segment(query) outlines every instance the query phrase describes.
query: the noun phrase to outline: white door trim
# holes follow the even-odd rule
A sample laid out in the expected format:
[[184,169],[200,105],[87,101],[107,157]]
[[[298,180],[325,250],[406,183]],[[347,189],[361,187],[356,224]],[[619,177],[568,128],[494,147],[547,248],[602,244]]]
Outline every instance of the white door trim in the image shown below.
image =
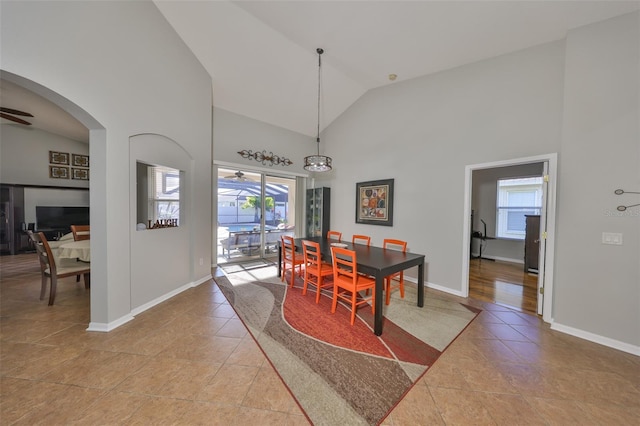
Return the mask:
[[548,170],[549,178],[546,197],[547,215],[546,225],[547,229],[546,249],[543,260],[545,265],[544,286],[543,321],[550,323],[553,319],[552,307],[554,272],[555,234],[556,200],[557,168],[557,153],[549,153],[536,156],[469,165],[465,166],[465,181],[463,223],[462,284],[462,297],[468,297],[469,291],[469,273],[470,243],[471,235],[470,226],[472,183],[472,171],[477,170],[533,163],[549,162]]

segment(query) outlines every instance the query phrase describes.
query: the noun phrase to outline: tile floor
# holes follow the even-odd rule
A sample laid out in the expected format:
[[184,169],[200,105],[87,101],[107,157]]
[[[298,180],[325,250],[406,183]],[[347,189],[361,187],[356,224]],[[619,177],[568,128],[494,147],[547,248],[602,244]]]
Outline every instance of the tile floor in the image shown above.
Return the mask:
[[[89,319],[89,293],[73,277],[61,281],[55,306],[51,307],[39,299],[40,273],[35,255],[1,256],[0,317],[0,424],[145,425],[149,424],[264,425],[300,425],[309,423],[214,283],[207,282],[137,316],[135,320],[109,333],[85,332]],[[385,420],[383,425],[511,425],[518,424],[563,425],[636,425],[640,423],[640,358],[554,331],[536,317],[499,306],[469,299],[464,302],[482,307],[483,312],[458,338]]]

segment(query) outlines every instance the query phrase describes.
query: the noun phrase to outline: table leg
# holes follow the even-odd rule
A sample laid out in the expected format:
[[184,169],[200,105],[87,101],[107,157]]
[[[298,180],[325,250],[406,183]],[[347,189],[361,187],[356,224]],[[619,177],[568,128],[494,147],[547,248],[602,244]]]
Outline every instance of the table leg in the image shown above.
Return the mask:
[[424,262],[419,265],[418,272],[418,297],[417,306],[419,307],[423,307],[424,305]]
[[375,335],[379,336],[382,334],[383,324],[383,298],[384,277],[380,274],[376,274],[375,295],[375,303],[374,326],[374,331]]

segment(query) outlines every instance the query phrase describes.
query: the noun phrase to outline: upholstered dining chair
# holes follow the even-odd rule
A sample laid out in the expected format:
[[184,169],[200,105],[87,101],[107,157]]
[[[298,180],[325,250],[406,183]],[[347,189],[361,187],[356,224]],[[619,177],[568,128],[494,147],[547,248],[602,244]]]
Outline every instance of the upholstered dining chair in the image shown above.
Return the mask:
[[306,295],[307,289],[309,284],[316,286],[316,304],[320,303],[319,302],[322,288],[332,288],[333,284],[330,282],[325,282],[323,278],[333,275],[333,266],[330,264],[322,261],[321,257],[320,244],[312,241],[302,240],[305,266],[304,281],[304,285],[302,294]]
[[[370,301],[371,305],[372,313],[375,313],[375,291],[371,292],[371,296],[367,296],[362,297],[359,292],[365,290],[373,290],[375,286],[375,280],[371,278],[359,274],[357,270],[357,260],[355,251],[337,247],[331,247],[332,257],[334,281],[332,307],[331,312],[335,314],[338,299],[345,300],[351,307],[351,325],[354,325],[357,307]],[[360,295],[362,298],[358,300]]]
[[86,262],[77,262],[72,259],[60,259],[56,261],[44,233],[40,232],[36,234],[39,241],[36,245],[36,248],[40,262],[43,267],[40,300],[44,299],[48,279],[50,282],[50,292],[48,305],[53,305],[55,300],[57,287],[57,279],[81,274],[84,275],[84,281],[86,290],[90,288],[90,264]]
[[[389,306],[391,291],[397,288],[399,289],[401,298],[404,298],[404,271],[400,271],[389,276],[385,277],[385,288],[386,298],[385,303]],[[383,244],[383,249],[397,250],[406,253],[407,243],[406,241],[395,239],[384,239]]]
[[295,245],[293,237],[285,235],[281,237],[282,263],[282,281],[285,281],[285,274],[287,269],[287,265],[289,265],[291,272],[291,279],[290,286],[293,287],[295,279],[295,272],[297,267],[299,270],[299,276],[302,276],[302,268],[305,264],[304,257],[295,251]]
[[74,241],[86,240],[90,239],[90,225],[71,225],[71,230],[73,235]]
[[327,234],[326,238],[330,240],[336,240],[341,243],[342,233],[338,231],[331,231],[331,230],[327,232]]
[[365,245],[370,246],[370,243],[371,239],[369,236],[356,234],[352,236],[352,244],[361,244]]

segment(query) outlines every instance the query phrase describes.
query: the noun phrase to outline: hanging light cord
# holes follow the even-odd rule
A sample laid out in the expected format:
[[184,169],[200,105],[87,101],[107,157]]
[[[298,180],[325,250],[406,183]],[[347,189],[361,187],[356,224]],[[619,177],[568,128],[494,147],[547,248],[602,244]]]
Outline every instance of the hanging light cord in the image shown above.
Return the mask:
[[322,48],[317,48],[319,69],[318,67],[318,111],[317,134],[317,148],[318,156],[320,155],[319,151],[320,137],[319,138],[320,130],[320,107],[321,85],[321,56],[323,52],[324,52]]

